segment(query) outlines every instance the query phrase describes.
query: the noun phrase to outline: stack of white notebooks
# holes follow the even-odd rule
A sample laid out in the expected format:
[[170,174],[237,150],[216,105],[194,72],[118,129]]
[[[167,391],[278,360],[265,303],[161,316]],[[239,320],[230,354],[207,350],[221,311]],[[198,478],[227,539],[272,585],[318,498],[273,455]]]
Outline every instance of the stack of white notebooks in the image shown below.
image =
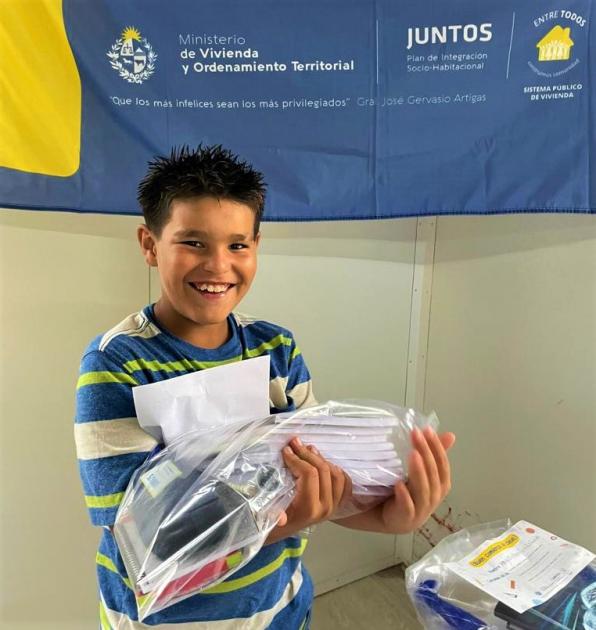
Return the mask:
[[280,448],[293,437],[298,436],[305,445],[314,445],[327,460],[343,469],[352,479],[355,494],[381,495],[390,494],[395,483],[404,477],[404,465],[402,459],[396,451],[392,437],[398,424],[397,418],[385,416],[350,417],[326,415],[309,418],[276,418],[277,427],[273,427],[262,441],[275,448]]

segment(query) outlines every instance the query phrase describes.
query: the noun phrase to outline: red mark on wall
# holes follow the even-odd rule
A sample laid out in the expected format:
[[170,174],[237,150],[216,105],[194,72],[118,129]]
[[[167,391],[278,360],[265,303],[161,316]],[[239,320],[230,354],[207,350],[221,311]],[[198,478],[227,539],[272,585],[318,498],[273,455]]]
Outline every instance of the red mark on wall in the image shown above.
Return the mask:
[[441,518],[434,513],[430,516],[437,524],[446,529],[451,533],[454,533],[460,529],[454,523],[450,522],[450,518],[452,514],[452,509],[453,508],[449,507],[445,516]]

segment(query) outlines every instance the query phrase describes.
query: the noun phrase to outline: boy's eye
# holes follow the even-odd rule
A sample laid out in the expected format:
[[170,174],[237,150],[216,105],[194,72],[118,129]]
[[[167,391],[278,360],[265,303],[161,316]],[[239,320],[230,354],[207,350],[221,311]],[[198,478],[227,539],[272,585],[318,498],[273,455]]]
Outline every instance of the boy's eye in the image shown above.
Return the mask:
[[248,245],[244,243],[234,243],[230,245],[230,248],[233,250],[237,250],[244,249],[248,247]]
[[192,247],[203,247],[203,243],[199,241],[183,241],[182,244],[188,245]]

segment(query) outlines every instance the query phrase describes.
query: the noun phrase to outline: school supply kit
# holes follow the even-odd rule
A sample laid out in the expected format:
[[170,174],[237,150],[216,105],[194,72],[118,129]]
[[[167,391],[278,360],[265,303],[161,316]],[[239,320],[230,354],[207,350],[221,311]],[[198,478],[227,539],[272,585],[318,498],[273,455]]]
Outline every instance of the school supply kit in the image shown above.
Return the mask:
[[114,528],[114,534],[135,591],[140,619],[217,584],[245,565],[259,550],[294,496],[295,480],[282,461],[281,449],[295,436],[317,448],[326,459],[344,469],[352,481],[352,494],[336,514],[336,518],[369,509],[391,495],[396,482],[407,478],[407,459],[412,446],[410,434],[414,427],[438,426],[438,419],[386,403],[359,401],[331,401],[299,411],[272,415],[256,420],[206,425],[201,429],[184,434],[153,455],[135,472],[121,503]]
[[512,526],[508,520],[468,527],[445,538],[419,561],[406,569],[407,589],[423,627],[430,630],[596,630],[596,562],[592,553],[526,521],[520,521]]

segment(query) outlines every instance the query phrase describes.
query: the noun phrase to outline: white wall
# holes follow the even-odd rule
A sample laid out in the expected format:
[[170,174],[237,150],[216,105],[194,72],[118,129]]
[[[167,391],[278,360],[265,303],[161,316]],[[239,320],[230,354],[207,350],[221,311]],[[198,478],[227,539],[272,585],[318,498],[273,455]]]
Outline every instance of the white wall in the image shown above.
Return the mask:
[[125,314],[143,306],[148,296],[148,273],[133,243],[136,219],[130,218],[1,210],[0,215],[0,456],[2,471],[0,478],[0,628],[14,630],[77,630],[94,627],[97,604],[94,570],[98,531],[89,525],[79,482],[73,438],[74,393],[82,351],[93,336],[115,324],[115,313]]
[[592,216],[564,215],[519,215],[486,217],[446,217],[438,218],[432,292],[425,407],[437,409],[443,422],[459,435],[453,454],[454,490],[438,514],[445,522],[431,521],[416,541],[416,556],[428,549],[427,537],[435,542],[451,528],[507,516],[515,520],[524,518],[596,551],[596,239],[596,219]]

